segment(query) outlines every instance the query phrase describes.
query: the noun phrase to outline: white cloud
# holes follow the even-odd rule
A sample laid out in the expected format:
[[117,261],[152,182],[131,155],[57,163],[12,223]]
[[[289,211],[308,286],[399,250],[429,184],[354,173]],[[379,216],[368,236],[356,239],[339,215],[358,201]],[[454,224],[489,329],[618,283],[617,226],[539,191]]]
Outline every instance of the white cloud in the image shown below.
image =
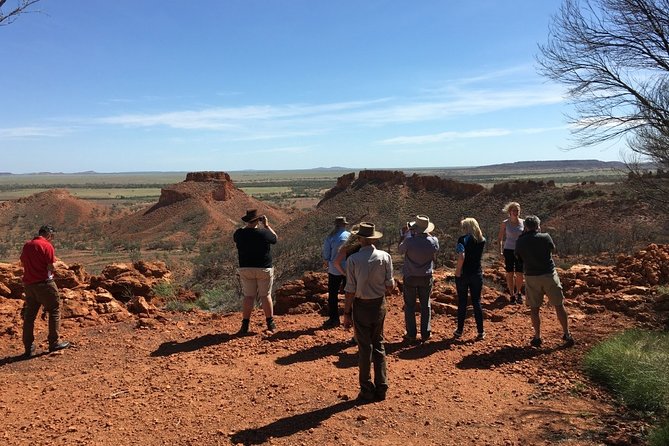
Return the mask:
[[0,128],[0,139],[25,139],[32,138],[55,137],[63,136],[74,132],[77,128],[69,127],[48,127],[26,126],[25,127],[5,128]]
[[450,131],[432,134],[409,136],[399,136],[378,141],[378,144],[387,145],[413,145],[428,144],[460,139],[485,138],[507,136],[518,134],[536,134],[566,129],[568,126],[559,126],[557,127],[542,127],[538,128],[510,129],[493,128],[469,131]]

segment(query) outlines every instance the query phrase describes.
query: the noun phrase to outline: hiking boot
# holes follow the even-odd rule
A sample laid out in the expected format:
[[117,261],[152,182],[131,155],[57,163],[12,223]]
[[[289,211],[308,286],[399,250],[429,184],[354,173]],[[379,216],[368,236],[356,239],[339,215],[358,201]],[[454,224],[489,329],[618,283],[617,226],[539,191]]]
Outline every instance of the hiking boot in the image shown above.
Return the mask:
[[463,334],[462,331],[455,330],[453,334],[454,338],[459,339],[461,338]]
[[268,332],[273,333],[276,331],[276,325],[272,317],[266,319],[267,328]]
[[340,326],[340,321],[338,318],[334,319],[335,318],[331,318],[327,320],[322,324],[322,328],[326,329],[330,329],[335,328]]
[[570,347],[574,346],[575,342],[571,334],[564,334],[562,338],[564,342],[563,346],[566,347]]
[[36,349],[34,344],[30,345],[31,346],[26,347],[23,355],[23,358],[27,359],[32,357],[33,356],[34,356]]
[[50,345],[48,350],[50,351],[48,352],[53,352],[65,349],[71,346],[70,342],[64,341],[59,343]]
[[477,341],[484,340],[486,336],[486,333],[484,332],[479,332],[476,338]]
[[356,401],[360,404],[367,404],[373,402],[376,398],[375,394],[371,393],[372,394],[368,393],[362,391],[361,390],[357,396]]
[[542,340],[541,338],[533,337],[531,341],[530,340],[530,345],[534,347],[540,347],[542,344]]
[[374,394],[376,402],[377,401],[384,401],[386,398],[386,391],[384,390],[385,391],[376,390]]
[[248,334],[249,330],[249,326],[250,320],[248,319],[244,319],[243,318],[241,327],[237,333],[239,335],[244,335]]

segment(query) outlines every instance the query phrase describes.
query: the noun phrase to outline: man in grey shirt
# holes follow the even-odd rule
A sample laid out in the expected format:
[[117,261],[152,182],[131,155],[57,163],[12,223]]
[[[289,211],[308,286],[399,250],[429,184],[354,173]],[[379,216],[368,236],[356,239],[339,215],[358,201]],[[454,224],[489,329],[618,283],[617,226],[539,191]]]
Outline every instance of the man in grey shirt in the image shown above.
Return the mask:
[[526,303],[530,307],[532,324],[534,329],[534,336],[530,343],[533,347],[540,347],[542,343],[541,332],[540,309],[544,299],[544,295],[548,296],[550,304],[554,306],[557,317],[562,327],[564,345],[570,347],[574,345],[574,340],[569,330],[568,317],[564,305],[564,296],[562,288],[552,257],[552,253],[556,248],[549,234],[540,232],[540,219],[534,215],[524,218],[524,233],[518,238],[515,249],[515,255],[522,260],[524,270],[526,286]]
[[422,215],[416,215],[416,221],[403,229],[398,251],[405,257],[402,270],[404,279],[403,286],[406,334],[405,339],[410,342],[415,342],[417,333],[415,312],[416,298],[419,298],[421,317],[421,340],[425,343],[431,336],[431,314],[430,295],[432,290],[434,261],[439,248],[438,239],[430,234],[434,229],[434,224],[430,221],[428,216]]
[[[352,236],[357,236],[362,246],[360,251],[350,256],[347,261],[347,279],[345,290],[344,327],[348,329],[353,325],[359,350],[359,376],[360,392],[357,399],[361,402],[370,402],[376,400],[384,400],[388,389],[385,352],[383,341],[383,331],[386,312],[385,295],[393,290],[394,286],[391,257],[387,252],[377,249],[373,243],[384,235],[375,229],[374,223],[361,222],[357,231],[352,231]],[[374,382],[371,378],[371,363],[374,363]]]

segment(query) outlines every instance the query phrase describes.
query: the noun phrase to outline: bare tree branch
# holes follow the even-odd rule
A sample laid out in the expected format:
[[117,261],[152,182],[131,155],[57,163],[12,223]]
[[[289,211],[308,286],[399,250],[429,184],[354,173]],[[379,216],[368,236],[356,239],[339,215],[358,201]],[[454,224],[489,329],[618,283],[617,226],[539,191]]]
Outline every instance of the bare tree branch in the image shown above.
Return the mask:
[[[541,45],[538,60],[542,74],[566,86],[575,110],[575,116],[570,116],[576,145],[592,145],[625,137],[628,147],[638,158],[627,162],[630,180],[648,191],[646,195],[665,204],[669,210],[669,180],[663,177],[665,170],[669,168],[669,0],[564,0],[560,10],[553,19],[547,44]],[[639,168],[641,162],[650,162],[661,168],[662,174],[650,175]]]
[[20,14],[31,12],[27,10],[34,4],[41,0],[16,0],[9,9],[9,12],[5,13],[3,12],[3,8],[7,2],[7,0],[0,0],[0,26],[4,26],[10,24],[17,19]]

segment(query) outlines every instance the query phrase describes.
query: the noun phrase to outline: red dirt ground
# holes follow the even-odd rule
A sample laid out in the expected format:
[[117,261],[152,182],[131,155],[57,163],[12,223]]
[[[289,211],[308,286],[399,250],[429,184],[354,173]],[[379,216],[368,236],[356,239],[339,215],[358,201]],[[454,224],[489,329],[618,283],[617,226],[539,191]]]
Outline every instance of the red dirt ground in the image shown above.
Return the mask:
[[18,333],[4,337],[0,347],[0,443],[8,445],[226,445],[230,444],[313,445],[551,445],[639,444],[644,425],[614,405],[608,396],[584,376],[579,365],[587,349],[609,334],[636,323],[618,312],[582,313],[575,304],[567,306],[577,346],[561,349],[561,333],[551,308],[542,308],[544,346],[538,350],[528,347],[531,330],[528,309],[510,304],[497,312],[496,322],[486,321],[487,339],[476,342],[473,317],[468,317],[463,340],[453,341],[454,320],[450,316],[434,315],[433,336],[429,343],[410,345],[402,341],[404,323],[400,295],[390,297],[385,333],[390,387],[386,401],[357,406],[357,348],[347,343],[352,334],[342,329],[321,330],[322,317],[315,314],[277,316],[278,332],[271,336],[262,332],[263,315],[258,309],[252,318],[252,334],[241,338],[234,335],[240,323],[240,314],[219,315],[202,313],[170,314],[143,323],[129,322],[86,328],[64,321],[63,338],[74,342],[74,348],[51,354],[44,354],[46,327],[41,320],[37,327],[38,356],[29,360],[17,360],[22,347]]

